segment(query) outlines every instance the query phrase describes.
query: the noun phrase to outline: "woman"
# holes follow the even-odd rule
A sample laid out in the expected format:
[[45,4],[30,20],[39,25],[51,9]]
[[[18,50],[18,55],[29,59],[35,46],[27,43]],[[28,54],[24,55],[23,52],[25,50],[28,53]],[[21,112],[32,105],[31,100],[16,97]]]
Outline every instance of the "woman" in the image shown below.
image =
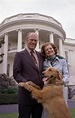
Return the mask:
[[[69,78],[68,67],[66,59],[59,55],[57,55],[57,47],[52,43],[48,42],[44,44],[43,45],[41,48],[41,53],[44,59],[44,70],[49,67],[53,67],[60,71],[63,76],[64,85],[65,84],[69,82]],[[46,114],[45,109],[42,115],[42,118],[47,118],[47,112]],[[66,98],[65,99],[66,104],[67,103]],[[65,93],[64,92],[64,97],[65,97]]]
[[64,83],[68,83],[69,81],[69,76],[67,63],[66,59],[61,56],[57,55],[57,47],[53,44],[49,42],[45,43],[41,48],[41,53],[44,59],[44,69],[45,69],[52,66],[53,67],[60,71],[63,76],[63,79]]

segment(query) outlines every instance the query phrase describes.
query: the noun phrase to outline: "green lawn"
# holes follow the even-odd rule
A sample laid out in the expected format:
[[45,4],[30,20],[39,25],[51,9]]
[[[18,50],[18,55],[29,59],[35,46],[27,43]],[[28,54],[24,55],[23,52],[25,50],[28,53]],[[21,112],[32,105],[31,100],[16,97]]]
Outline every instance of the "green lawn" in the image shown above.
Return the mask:
[[[18,114],[16,113],[12,114],[0,114],[0,118],[18,118]],[[75,118],[75,109],[70,109],[70,110],[72,117],[73,118]]]
[[75,118],[75,109],[70,109],[71,114],[72,118]]
[[10,114],[0,114],[0,118],[18,118],[18,114],[17,113],[14,113]]

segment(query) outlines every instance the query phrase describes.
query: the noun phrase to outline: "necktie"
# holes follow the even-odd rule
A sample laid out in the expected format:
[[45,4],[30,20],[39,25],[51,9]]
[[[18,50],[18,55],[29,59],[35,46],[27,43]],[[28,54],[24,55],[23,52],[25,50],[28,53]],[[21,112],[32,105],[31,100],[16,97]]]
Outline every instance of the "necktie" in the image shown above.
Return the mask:
[[33,51],[29,52],[31,53],[31,56],[36,66],[37,66],[37,61],[34,55],[34,52]]

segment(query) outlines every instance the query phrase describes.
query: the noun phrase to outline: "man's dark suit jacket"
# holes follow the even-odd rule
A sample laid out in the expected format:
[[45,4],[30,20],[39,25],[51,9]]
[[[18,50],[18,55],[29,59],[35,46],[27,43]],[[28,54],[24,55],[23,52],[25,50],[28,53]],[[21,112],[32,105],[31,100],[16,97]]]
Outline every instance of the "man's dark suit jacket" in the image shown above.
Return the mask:
[[[13,72],[14,79],[19,83],[20,82],[24,82],[31,81],[38,85],[42,88],[43,86],[42,78],[43,64],[43,58],[42,58],[40,53],[36,51],[37,56],[39,61],[39,69],[36,67],[30,55],[26,49],[20,52],[17,52],[14,59]],[[25,89],[26,88],[19,87],[18,92],[18,103],[21,104],[28,104],[26,105],[30,104],[34,104],[37,103],[36,100],[32,99],[31,95],[32,94]]]

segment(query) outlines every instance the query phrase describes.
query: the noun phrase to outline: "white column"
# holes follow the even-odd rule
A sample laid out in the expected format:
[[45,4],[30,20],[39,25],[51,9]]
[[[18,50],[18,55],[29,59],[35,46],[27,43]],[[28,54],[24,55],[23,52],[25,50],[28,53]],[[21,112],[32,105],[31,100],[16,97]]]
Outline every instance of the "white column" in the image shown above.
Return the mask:
[[49,37],[49,41],[52,43],[54,43],[54,41],[53,32],[51,32]]
[[13,74],[13,70],[12,72],[13,68],[13,60],[11,59],[9,71],[9,76],[11,77]]
[[[4,62],[0,63],[0,74],[4,73],[3,72],[3,63]],[[2,47],[0,49],[0,54],[4,53],[4,44],[2,44]],[[3,57],[0,58],[1,60]],[[2,38],[1,40],[3,40]]]
[[18,40],[17,51],[21,51],[22,49],[22,30],[20,28],[18,31]]
[[[37,45],[36,50],[39,50],[39,39]],[[35,30],[35,32],[38,36],[39,38],[39,31],[37,30]]]
[[7,74],[7,63],[8,51],[8,34],[5,34],[4,40],[5,42],[4,46],[4,50],[3,63],[3,73]]
[[[0,75],[2,72],[2,63],[0,63]],[[2,53],[1,48],[0,49],[0,54]],[[0,56],[0,60],[1,60],[1,56]]]
[[2,52],[2,46],[0,49],[0,55]]
[[62,57],[63,55],[63,49],[62,38],[60,38],[59,41],[59,53]]
[[[2,63],[0,63],[0,75],[2,73]],[[2,54],[2,47],[0,48],[0,55]],[[0,56],[0,62],[2,60],[2,57]],[[2,45],[1,45],[2,46]]]

